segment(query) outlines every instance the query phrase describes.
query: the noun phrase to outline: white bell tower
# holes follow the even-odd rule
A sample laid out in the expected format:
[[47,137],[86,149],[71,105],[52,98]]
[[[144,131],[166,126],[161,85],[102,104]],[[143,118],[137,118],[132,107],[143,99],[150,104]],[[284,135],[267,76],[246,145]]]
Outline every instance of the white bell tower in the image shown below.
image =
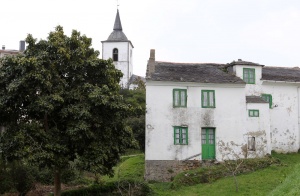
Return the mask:
[[114,25],[113,31],[109,36],[107,40],[103,41],[102,42],[102,59],[108,60],[109,58],[113,59],[115,67],[120,70],[121,70],[123,74],[123,78],[121,79],[120,84],[122,88],[128,88],[130,79],[132,75],[133,71],[132,58],[133,46],[130,40],[129,41],[124,33],[123,34],[121,22],[119,14],[119,10],[117,8],[117,12]]

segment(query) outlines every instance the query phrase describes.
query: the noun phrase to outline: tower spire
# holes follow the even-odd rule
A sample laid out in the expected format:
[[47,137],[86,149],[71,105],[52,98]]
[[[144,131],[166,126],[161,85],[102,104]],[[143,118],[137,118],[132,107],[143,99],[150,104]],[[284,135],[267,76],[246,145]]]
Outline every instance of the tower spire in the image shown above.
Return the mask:
[[117,12],[116,16],[113,30],[118,30],[122,31],[122,27],[120,18],[119,14],[119,10],[117,8]]

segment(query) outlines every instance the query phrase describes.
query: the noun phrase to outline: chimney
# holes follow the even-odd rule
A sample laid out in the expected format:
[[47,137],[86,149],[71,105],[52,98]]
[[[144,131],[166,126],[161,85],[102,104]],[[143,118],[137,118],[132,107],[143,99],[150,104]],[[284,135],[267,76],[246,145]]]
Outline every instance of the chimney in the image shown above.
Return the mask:
[[150,51],[150,55],[147,66],[147,74],[146,74],[148,78],[151,78],[151,74],[155,72],[155,49],[151,49]]
[[22,52],[25,50],[25,41],[21,40],[19,43],[19,51]]
[[5,45],[2,45],[2,50],[5,50]]

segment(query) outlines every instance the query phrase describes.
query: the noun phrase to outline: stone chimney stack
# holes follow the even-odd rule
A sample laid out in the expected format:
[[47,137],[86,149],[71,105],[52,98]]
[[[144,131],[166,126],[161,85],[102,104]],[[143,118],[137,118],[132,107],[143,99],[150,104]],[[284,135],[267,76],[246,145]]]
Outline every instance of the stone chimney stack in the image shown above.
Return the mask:
[[19,51],[22,52],[25,50],[25,41],[21,40],[19,43]]
[[147,66],[147,72],[146,76],[149,78],[151,78],[151,74],[155,72],[155,49],[151,49],[150,51],[150,55]]

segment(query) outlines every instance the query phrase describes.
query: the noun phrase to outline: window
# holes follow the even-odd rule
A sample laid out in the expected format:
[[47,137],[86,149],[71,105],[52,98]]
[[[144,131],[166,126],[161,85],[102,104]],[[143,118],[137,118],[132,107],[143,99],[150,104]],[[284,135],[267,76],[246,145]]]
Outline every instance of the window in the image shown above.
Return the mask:
[[174,145],[187,145],[188,143],[188,127],[181,127],[177,126],[175,127],[174,128]]
[[248,112],[249,116],[250,117],[259,117],[259,110],[251,110],[253,109],[249,110],[249,114]]
[[272,95],[270,94],[262,94],[262,99],[269,103],[269,108],[272,108]]
[[215,108],[215,91],[213,90],[202,90],[202,108]]
[[255,137],[248,137],[248,150],[251,151],[255,151]]
[[185,89],[173,89],[173,107],[186,107],[187,105],[187,90]]
[[243,68],[243,80],[248,84],[255,84],[255,69],[253,68]]
[[118,50],[119,49],[115,48],[113,50],[113,61],[118,61]]

